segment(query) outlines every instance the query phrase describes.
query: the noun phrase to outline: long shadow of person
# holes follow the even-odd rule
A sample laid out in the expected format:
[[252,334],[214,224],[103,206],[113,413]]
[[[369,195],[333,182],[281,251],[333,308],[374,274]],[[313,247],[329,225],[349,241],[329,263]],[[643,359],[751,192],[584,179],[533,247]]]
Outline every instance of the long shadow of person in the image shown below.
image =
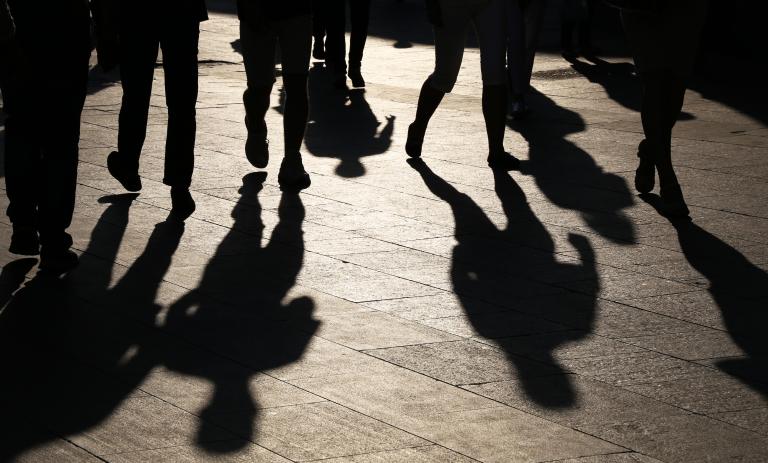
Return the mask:
[[391,147],[395,116],[387,116],[385,126],[380,129],[381,123],[376,117],[364,96],[364,90],[352,90],[345,92],[332,89],[333,74],[321,65],[315,65],[310,71],[310,115],[305,140],[308,151],[316,156],[338,158],[341,163],[335,168],[338,175],[349,178],[363,176],[366,171],[360,159],[385,153]]
[[601,85],[611,99],[628,109],[639,112],[641,103],[639,88],[639,83],[634,74],[634,65],[628,62],[612,63],[596,57],[590,57],[587,62],[575,58],[568,60],[573,68],[593,83]]
[[[193,344],[205,347],[245,367],[223,374],[217,365],[190,361],[183,357],[169,357],[165,367],[183,374],[204,378],[214,384],[213,396],[201,415],[204,420],[198,434],[198,444],[211,452],[224,453],[239,450],[254,434],[254,423],[257,416],[257,407],[248,385],[258,372],[289,364],[300,358],[319,324],[312,317],[314,303],[310,298],[300,297],[284,303],[303,265],[304,247],[302,226],[305,212],[300,196],[293,193],[283,193],[278,210],[279,220],[265,246],[260,245],[264,229],[258,195],[265,177],[263,173],[251,173],[244,177],[239,200],[231,214],[235,221],[231,230],[220,244],[215,255],[207,265],[199,285],[181,298],[170,308],[164,328],[181,336]],[[210,438],[218,431],[214,423],[220,423],[247,440],[243,441],[224,441]],[[297,322],[302,330],[291,329]]]
[[[584,315],[590,325],[595,316],[596,298],[599,287],[590,242],[582,235],[570,234],[569,240],[579,252],[582,260],[580,264],[558,263],[554,257],[554,244],[547,230],[531,210],[521,189],[506,172],[494,172],[495,188],[508,221],[507,229],[499,230],[476,203],[437,175],[421,159],[410,159],[409,163],[420,175],[431,192],[450,205],[455,219],[455,238],[458,243],[452,251],[451,278],[453,287],[473,328],[480,336],[492,339],[498,337],[499,327],[485,318],[477,300],[497,303],[499,298],[508,299],[528,294],[531,286],[539,284],[536,278],[557,274],[566,280],[591,280],[595,283],[584,291],[589,299]],[[519,356],[503,339],[496,343],[505,351],[509,360],[517,369],[522,386],[531,399],[544,406],[555,408],[572,406],[578,399],[569,378],[552,354],[563,343],[576,341],[589,335],[589,330],[582,331],[557,329],[537,340],[537,358],[556,368],[548,373],[549,387],[543,389],[534,379],[541,375],[541,365]],[[522,240],[533,244],[533,248],[514,244]]]
[[[678,219],[671,222],[676,230],[681,248],[690,265],[709,281],[709,292],[719,308],[724,322],[729,334],[734,342],[744,352],[744,357],[728,359],[718,361],[717,366],[725,372],[739,379],[757,391],[768,397],[768,341],[765,330],[768,325],[768,292],[768,273],[750,262],[743,254],[696,224],[689,220]],[[655,207],[659,207],[659,199],[656,194],[643,195],[643,199]]]
[[509,124],[527,140],[529,147],[529,160],[521,163],[521,172],[534,177],[536,184],[549,201],[561,208],[577,211],[589,227],[602,236],[617,242],[635,242],[635,228],[624,210],[635,203],[625,180],[617,175],[605,172],[588,153],[571,141],[567,136],[585,131],[585,123],[579,114],[557,105],[554,101],[532,88],[530,94],[531,105],[537,109],[537,118]]
[[157,226],[142,254],[114,286],[110,288],[116,259],[128,221],[128,212],[135,195],[119,195],[101,199],[110,204],[95,227],[79,269],[63,279],[53,278],[40,273],[15,294],[0,318],[0,371],[7,372],[0,383],[0,398],[4,412],[0,418],[2,427],[16,419],[50,431],[25,433],[0,445],[0,460],[8,461],[34,446],[61,436],[71,436],[93,428],[106,419],[132,394],[149,371],[157,364],[158,358],[142,358],[138,361],[124,361],[131,348],[146,341],[146,330],[138,323],[133,323],[125,317],[150,322],[159,308],[155,303],[155,296],[183,232],[183,225],[168,223]]

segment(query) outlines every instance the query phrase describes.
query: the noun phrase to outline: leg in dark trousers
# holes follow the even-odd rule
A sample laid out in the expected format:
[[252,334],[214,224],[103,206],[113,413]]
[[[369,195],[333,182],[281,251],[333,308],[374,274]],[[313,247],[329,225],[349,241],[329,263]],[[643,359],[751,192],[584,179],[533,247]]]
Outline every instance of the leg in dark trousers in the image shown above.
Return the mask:
[[159,47],[159,38],[150,30],[137,30],[132,27],[123,27],[121,33],[121,63],[120,70],[123,93],[122,103],[119,117],[118,150],[120,160],[125,169],[133,172],[138,171],[139,159],[146,136],[149,109],[154,73],[154,67],[157,59]]
[[346,42],[345,38],[346,18],[346,0],[326,0],[324,13],[327,31],[326,44],[326,61],[335,76],[335,85],[343,85],[346,77]]
[[351,27],[349,57],[349,74],[354,87],[365,87],[365,82],[361,73],[361,67],[364,50],[367,38],[370,16],[370,0],[350,0],[350,15]]
[[199,33],[199,23],[194,22],[166,30],[161,39],[165,77],[166,100],[168,108],[168,129],[166,146],[164,183],[172,187],[189,188],[194,167],[194,153],[196,134],[196,104],[198,92],[198,65],[197,60]]
[[325,41],[326,31],[325,12],[323,7],[319,5],[318,1],[313,4],[313,16],[312,20],[313,24],[313,35],[314,43],[312,56],[316,59],[321,60],[326,60]]

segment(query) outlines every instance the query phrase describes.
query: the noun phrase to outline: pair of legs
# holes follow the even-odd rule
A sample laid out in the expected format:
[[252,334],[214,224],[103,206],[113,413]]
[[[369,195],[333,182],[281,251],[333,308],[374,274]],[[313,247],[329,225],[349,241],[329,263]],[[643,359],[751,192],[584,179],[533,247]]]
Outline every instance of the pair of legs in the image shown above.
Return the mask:
[[346,26],[346,14],[347,4],[349,4],[351,28],[349,54],[349,75],[355,88],[366,86],[361,74],[361,66],[365,44],[367,39],[370,13],[370,0],[325,0],[324,17],[327,29],[326,52],[327,56],[326,60],[337,77],[337,83],[342,83],[347,73],[345,32]]
[[146,137],[148,118],[155,66],[160,47],[163,52],[163,63],[168,121],[163,183],[171,187],[175,214],[186,217],[194,211],[194,203],[189,193],[194,166],[194,155],[196,132],[196,104],[198,92],[198,62],[199,22],[190,20],[164,27],[157,26],[141,27],[137,24],[125,24],[121,29],[121,76],[123,91],[122,105],[119,118],[118,151],[111,154],[108,163],[111,173],[130,191],[141,190],[141,182],[138,173],[140,157]]
[[316,59],[321,60],[325,60],[327,56],[325,49],[326,24],[325,19],[325,12],[323,7],[319,5],[319,2],[313,2],[313,15],[312,19],[313,29],[312,33],[313,37],[313,47],[312,56]]
[[246,144],[246,155],[254,167],[265,168],[269,158],[265,117],[270,104],[270,97],[275,78],[275,64],[276,48],[279,43],[282,63],[282,77],[285,91],[284,128],[284,155],[278,180],[283,188],[300,189],[309,187],[310,179],[303,166],[300,151],[305,132],[309,108],[307,83],[312,37],[312,19],[310,15],[302,15],[283,20],[271,21],[265,24],[256,25],[246,21],[241,21],[240,32],[247,83],[244,99],[248,137]]
[[[68,39],[59,44],[22,43],[26,57],[21,58],[15,50],[10,50],[2,83],[3,96],[7,115],[5,141],[5,167],[7,194],[10,203],[7,212],[14,229],[10,252],[26,255],[41,254],[41,269],[65,271],[77,264],[77,256],[69,250],[73,240],[66,230],[71,224],[75,201],[81,115],[87,90],[89,51],[87,42]],[[18,24],[18,30],[26,32],[25,37],[37,37],[29,32],[27,24]]]
[[694,65],[698,42],[705,18],[707,1],[689,0],[678,0],[657,11],[635,12],[622,12],[623,24],[632,48],[642,84],[642,98],[641,117],[645,137],[638,149],[640,164],[636,172],[635,187],[642,193],[653,191],[656,171],[659,177],[660,193],[665,211],[668,215],[687,215],[688,211],[673,166],[671,158],[672,130],[682,109],[686,87],[686,80]]
[[563,6],[561,22],[561,47],[563,56],[568,57],[574,57],[577,53],[574,43],[574,35],[578,44],[578,51],[585,56],[593,55],[592,38],[591,32],[592,26],[592,20],[596,4],[596,0],[566,0]]
[[511,114],[515,117],[522,117],[527,113],[528,109],[525,103],[525,96],[529,89],[535,55],[546,6],[546,0],[509,0],[506,5],[508,26],[507,45],[507,72],[509,88],[512,99]]
[[469,28],[474,27],[479,42],[481,57],[481,68],[483,84],[482,104],[489,146],[488,164],[495,168],[513,169],[519,167],[519,161],[504,151],[503,141],[506,125],[507,96],[505,66],[505,34],[504,5],[502,0],[483,1],[479,0],[460,4],[447,0],[440,0],[441,25],[434,26],[435,42],[435,69],[431,76],[424,82],[420,92],[415,121],[409,126],[406,152],[412,157],[420,156],[425,131],[430,120],[446,93],[450,92],[455,84],[462,62],[466,37]]

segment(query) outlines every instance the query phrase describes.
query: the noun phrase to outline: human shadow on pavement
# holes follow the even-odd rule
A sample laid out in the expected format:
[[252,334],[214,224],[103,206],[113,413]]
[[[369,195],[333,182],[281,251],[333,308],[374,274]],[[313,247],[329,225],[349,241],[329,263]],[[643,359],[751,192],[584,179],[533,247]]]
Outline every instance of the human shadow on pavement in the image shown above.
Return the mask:
[[[579,252],[581,261],[577,263],[562,263],[555,260],[554,243],[549,233],[530,208],[523,191],[507,172],[494,172],[495,191],[501,202],[508,224],[506,229],[499,230],[478,204],[437,175],[420,159],[410,159],[409,163],[420,175],[431,192],[450,205],[455,221],[455,238],[458,243],[453,249],[450,273],[452,285],[472,326],[479,336],[490,339],[505,352],[507,358],[517,371],[524,390],[531,399],[542,406],[557,408],[573,406],[577,401],[576,391],[564,369],[555,358],[554,351],[563,344],[578,341],[589,336],[596,313],[596,303],[599,287],[591,244],[581,235],[569,234],[569,241]],[[588,301],[580,308],[582,320],[587,321],[577,330],[543,320],[537,312],[533,318],[513,309],[527,305],[526,300],[549,294],[562,294],[563,290],[547,283],[551,281],[588,281],[581,290]],[[498,305],[500,310],[513,308],[506,319],[491,315],[482,307],[486,303]],[[500,326],[500,321],[507,324],[518,323],[518,327]],[[546,376],[547,387],[541,387],[541,376]],[[508,337],[510,332],[516,332],[517,337]]]
[[549,201],[560,208],[577,211],[589,228],[604,237],[619,243],[635,242],[635,226],[623,210],[634,205],[634,197],[624,179],[618,175],[604,171],[586,151],[567,137],[586,130],[585,121],[577,112],[558,106],[552,99],[532,88],[529,101],[536,112],[536,118],[522,121],[512,121],[508,124],[527,140],[529,148],[529,159],[521,162],[521,172],[534,177],[536,184]]
[[364,89],[355,89],[344,91],[332,88],[333,74],[318,63],[310,69],[309,87],[311,106],[305,141],[306,149],[315,156],[337,158],[341,163],[335,168],[338,175],[349,178],[363,176],[366,170],[362,162],[363,158],[385,153],[391,147],[395,116],[388,116],[383,128],[365,98]]
[[[305,210],[299,195],[288,192],[282,193],[278,210],[279,221],[265,246],[261,245],[264,228],[258,196],[265,178],[264,173],[251,173],[244,177],[239,199],[232,212],[234,224],[207,265],[199,285],[170,306],[164,329],[194,345],[201,346],[229,360],[233,367],[225,368],[218,362],[200,362],[184,357],[171,357],[166,363],[167,368],[182,374],[207,379],[215,386],[211,400],[200,413],[203,423],[198,435],[197,444],[211,452],[222,453],[235,451],[246,445],[256,432],[257,398],[251,396],[250,382],[259,372],[290,364],[302,356],[319,324],[312,317],[315,302],[306,296],[287,300],[303,264],[304,253],[303,226]],[[236,441],[215,439],[220,432],[217,423],[244,439]]]
[[[0,315],[0,430],[30,428],[27,432],[15,431],[13,439],[0,439],[0,461],[10,461],[32,448],[64,436],[101,448],[88,435],[117,412],[144,414],[149,423],[137,422],[122,434],[126,440],[144,439],[159,422],[169,425],[188,409],[173,400],[180,391],[184,398],[200,405],[201,422],[194,443],[212,453],[230,453],[245,447],[253,436],[257,405],[250,382],[260,371],[290,363],[301,356],[318,324],[311,319],[313,301],[304,297],[283,303],[303,263],[302,227],[304,212],[299,196],[286,193],[281,200],[278,223],[267,246],[260,246],[264,228],[257,196],[265,175],[257,172],[246,177],[233,213],[235,224],[208,263],[199,286],[183,295],[166,311],[155,301],[171,293],[158,293],[184,231],[183,222],[168,221],[157,224],[141,254],[123,274],[113,262],[120,261],[122,244],[134,195],[121,195],[101,199],[109,204],[95,227],[79,268],[64,279],[37,276],[16,292]],[[11,294],[29,263],[19,261],[3,271],[3,281]],[[214,395],[187,390],[187,376],[203,378],[213,384]],[[157,368],[181,375],[168,389],[163,376],[150,381],[151,396],[143,390]],[[113,441],[103,443],[110,451]]]
[[0,382],[0,402],[3,408],[0,427],[6,427],[15,420],[48,431],[24,433],[0,444],[0,461],[7,461],[33,447],[61,436],[78,435],[107,419],[122,402],[131,398],[136,388],[155,363],[134,359],[123,361],[137,343],[143,342],[146,333],[139,324],[125,322],[125,315],[151,322],[158,309],[154,302],[156,293],[183,231],[183,224],[159,224],[144,251],[114,286],[110,286],[114,273],[113,268],[128,221],[130,204],[137,195],[129,194],[102,198],[109,205],[93,230],[88,249],[81,259],[80,268],[63,279],[38,274],[15,294],[0,317],[0,370],[4,379]]
[[[682,252],[692,267],[708,280],[709,284],[708,290],[721,312],[723,321],[733,342],[743,351],[743,356],[719,360],[716,364],[718,368],[740,380],[768,398],[768,338],[765,331],[768,326],[768,273],[752,263],[740,252],[689,219],[674,219],[670,222],[675,227]],[[643,195],[643,199],[653,206],[659,209],[660,199],[656,194]]]
[[627,62],[612,63],[597,57],[590,57],[583,60],[575,58],[567,60],[573,69],[589,80],[589,82],[598,84],[603,87],[609,97],[624,107],[636,112],[640,112],[641,101],[639,89],[639,80],[635,76],[634,64]]

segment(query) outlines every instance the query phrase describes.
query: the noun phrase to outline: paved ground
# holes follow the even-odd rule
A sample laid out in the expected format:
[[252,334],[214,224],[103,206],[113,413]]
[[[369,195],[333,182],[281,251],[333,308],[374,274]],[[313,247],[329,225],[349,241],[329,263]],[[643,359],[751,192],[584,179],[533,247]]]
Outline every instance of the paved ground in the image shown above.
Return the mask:
[[[745,88],[697,87],[687,95],[685,118],[675,130],[675,161],[692,210],[693,224],[673,226],[631,190],[635,148],[640,139],[636,84],[627,73],[626,59],[572,66],[555,55],[541,55],[536,65],[533,119],[507,132],[507,147],[525,160],[522,172],[494,176],[485,165],[477,50],[468,50],[459,85],[438,112],[426,139],[423,165],[408,165],[403,150],[407,124],[413,115],[418,89],[433,60],[426,34],[412,28],[417,3],[376,2],[376,18],[364,68],[369,88],[347,94],[331,91],[323,68],[312,68],[312,112],[304,152],[314,185],[299,196],[283,195],[276,186],[276,159],[264,173],[254,173],[243,156],[243,70],[230,42],[237,36],[237,21],[227,12],[215,13],[203,30],[197,168],[193,188],[198,210],[183,228],[164,221],[169,209],[168,189],[161,184],[165,115],[159,71],[141,174],[145,187],[139,196],[125,195],[106,172],[106,155],[115,145],[120,88],[95,72],[83,119],[78,205],[72,230],[83,264],[62,283],[35,280],[34,262],[2,253],[0,328],[0,461],[127,461],[544,462],[614,463],[768,461],[768,424],[765,316],[768,275],[768,127],[748,98],[723,98],[719,95],[745,95]],[[268,118],[274,154],[282,151],[278,86]],[[9,223],[0,217],[3,249],[9,238]]]

